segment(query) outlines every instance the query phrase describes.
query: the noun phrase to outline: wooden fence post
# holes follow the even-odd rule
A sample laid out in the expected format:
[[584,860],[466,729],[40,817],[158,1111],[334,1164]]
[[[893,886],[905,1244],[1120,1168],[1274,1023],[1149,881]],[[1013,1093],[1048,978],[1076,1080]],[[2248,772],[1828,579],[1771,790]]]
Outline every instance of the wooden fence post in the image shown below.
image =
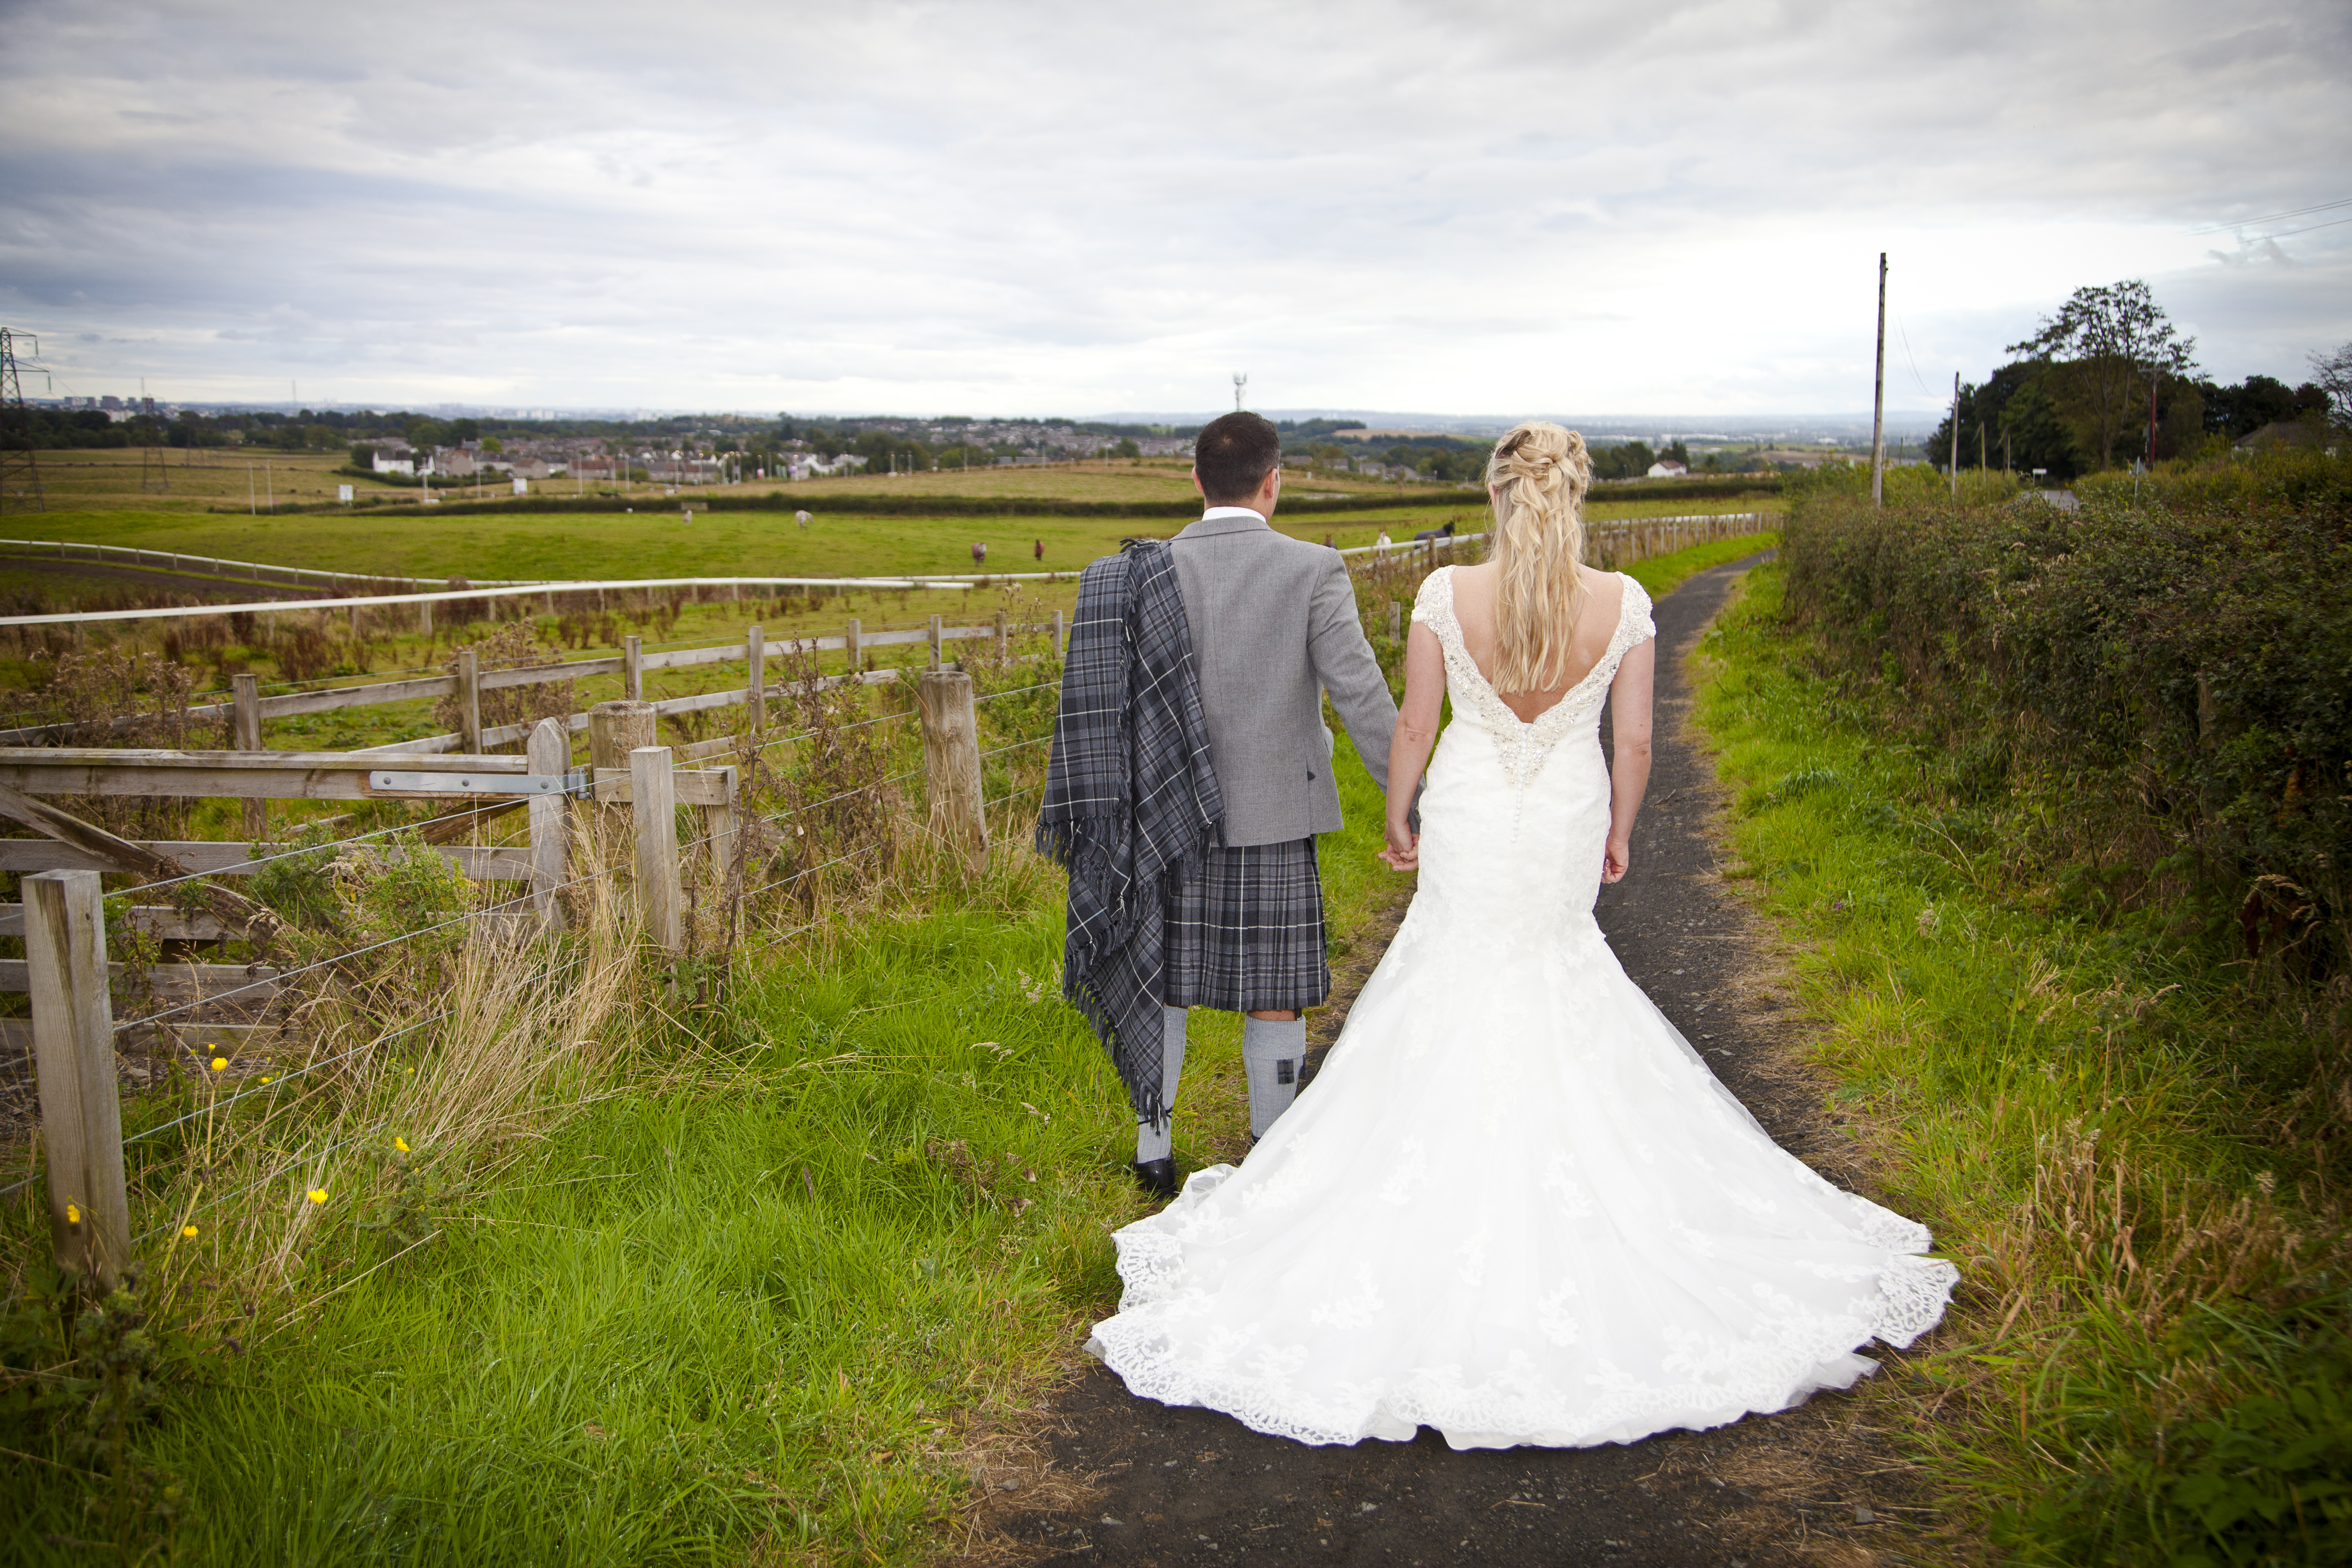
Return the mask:
[[764,674],[766,639],[762,626],[755,625],[748,629],[746,642],[747,663],[749,671],[747,681],[747,702],[750,731],[755,732],[764,729],[766,722],[766,701]]
[[417,605],[420,635],[429,640],[435,635],[434,617],[434,603],[429,600],[420,602]]
[[1055,658],[1059,659],[1064,656],[1065,636],[1064,612],[1056,608],[1052,616],[1052,652]]
[[642,638],[635,635],[628,635],[623,640],[625,700],[643,701]]
[[635,860],[639,900],[648,934],[667,952],[675,955],[683,948],[682,907],[675,810],[675,790],[671,748],[649,745],[634,748],[629,754],[635,851]]
[[1392,644],[1402,639],[1402,607],[1399,601],[1391,599],[1387,602],[1388,638]]
[[854,674],[862,669],[862,621],[856,617],[847,621],[845,632],[845,639],[846,661],[849,671]]
[[929,665],[929,670],[938,671],[943,667],[942,647],[942,617],[936,613],[929,616],[928,637]]
[[469,646],[459,650],[453,664],[459,721],[460,751],[469,756],[482,752],[478,655],[477,649]]
[[713,770],[724,775],[724,801],[703,808],[704,830],[711,860],[713,880],[724,891],[732,870],[737,843],[738,819],[738,781],[736,766],[730,764]]
[[634,750],[656,743],[656,715],[652,704],[618,699],[598,703],[590,711],[590,766],[598,770],[625,770],[630,766],[629,756]]
[[995,647],[995,657],[1000,663],[1009,656],[1008,626],[1006,613],[1001,609],[996,612],[994,619]]
[[[232,676],[233,749],[243,751],[259,751],[263,749],[257,675],[238,674]],[[246,799],[242,804],[242,830],[248,842],[258,842],[267,837],[268,803],[261,799]]]
[[38,1094],[47,1160],[47,1181],[54,1252],[60,1268],[90,1275],[104,1290],[113,1290],[130,1259],[129,1227],[100,872],[46,871],[23,878],[22,895]]
[[[569,820],[570,802],[563,796],[534,795],[528,804],[530,856],[530,886],[533,904],[546,931],[562,931],[564,918],[559,894],[568,878]],[[528,765],[533,774],[562,773],[570,769],[571,742],[568,726],[560,720],[543,719],[533,729],[527,744]]]
[[929,830],[963,853],[969,869],[975,874],[985,871],[988,857],[973,687],[969,673],[937,669],[925,672],[918,681],[918,697],[927,774]]

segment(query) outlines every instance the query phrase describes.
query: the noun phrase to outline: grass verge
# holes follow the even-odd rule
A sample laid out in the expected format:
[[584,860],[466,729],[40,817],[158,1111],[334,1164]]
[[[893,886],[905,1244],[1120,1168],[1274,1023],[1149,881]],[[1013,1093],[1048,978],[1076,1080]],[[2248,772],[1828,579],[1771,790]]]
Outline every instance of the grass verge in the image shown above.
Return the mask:
[[1956,1552],[2046,1563],[2323,1563],[2352,1559],[2352,1358],[2345,1336],[2344,1254],[2332,1175],[2313,1152],[2263,1135],[2259,1105],[2288,1068],[2325,1047],[2329,1016],[2281,1005],[2221,944],[2185,940],[2163,908],[2120,912],[2020,873],[2068,802],[2068,777],[2020,775],[1998,807],[1960,812],[1968,758],[1911,741],[1898,689],[1853,697],[1780,616],[1780,572],[1766,566],[1702,645],[1699,714],[1737,795],[1729,828],[1736,877],[1784,932],[1794,987],[1819,1024],[1817,1053],[1839,1082],[1835,1098],[1877,1159],[1885,1201],[1929,1223],[1964,1277],[1948,1324],[1875,1394],[1948,1489],[1948,1543]]

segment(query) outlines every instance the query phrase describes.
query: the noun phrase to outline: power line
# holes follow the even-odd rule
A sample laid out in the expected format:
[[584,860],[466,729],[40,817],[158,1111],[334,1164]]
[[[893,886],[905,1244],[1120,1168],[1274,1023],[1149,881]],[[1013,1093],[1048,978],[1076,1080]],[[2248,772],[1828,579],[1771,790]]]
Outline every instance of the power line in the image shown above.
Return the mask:
[[2346,198],[2303,208],[2251,218],[2212,224],[2189,231],[2193,234],[2213,233],[2301,216],[2352,205],[2352,198]]
[[2269,240],[2313,231],[2314,230],[2352,222],[2352,217],[2347,217],[2260,237],[2263,240]]

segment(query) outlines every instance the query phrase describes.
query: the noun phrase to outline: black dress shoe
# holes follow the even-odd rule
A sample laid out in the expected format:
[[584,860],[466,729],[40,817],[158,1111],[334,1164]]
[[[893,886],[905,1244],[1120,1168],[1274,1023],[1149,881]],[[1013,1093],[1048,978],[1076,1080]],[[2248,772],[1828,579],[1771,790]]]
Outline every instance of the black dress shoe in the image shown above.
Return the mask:
[[1134,1163],[1131,1166],[1139,1187],[1150,1196],[1165,1199],[1174,1197],[1178,1189],[1175,1163],[1171,1156],[1159,1159]]

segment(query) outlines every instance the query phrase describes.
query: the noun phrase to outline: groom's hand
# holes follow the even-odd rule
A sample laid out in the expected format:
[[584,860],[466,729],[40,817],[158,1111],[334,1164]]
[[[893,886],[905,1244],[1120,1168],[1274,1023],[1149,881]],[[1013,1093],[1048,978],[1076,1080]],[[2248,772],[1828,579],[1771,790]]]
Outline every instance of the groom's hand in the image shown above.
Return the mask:
[[1418,834],[1406,825],[1391,820],[1386,824],[1386,846],[1378,856],[1393,869],[1402,872],[1416,870],[1418,864]]

